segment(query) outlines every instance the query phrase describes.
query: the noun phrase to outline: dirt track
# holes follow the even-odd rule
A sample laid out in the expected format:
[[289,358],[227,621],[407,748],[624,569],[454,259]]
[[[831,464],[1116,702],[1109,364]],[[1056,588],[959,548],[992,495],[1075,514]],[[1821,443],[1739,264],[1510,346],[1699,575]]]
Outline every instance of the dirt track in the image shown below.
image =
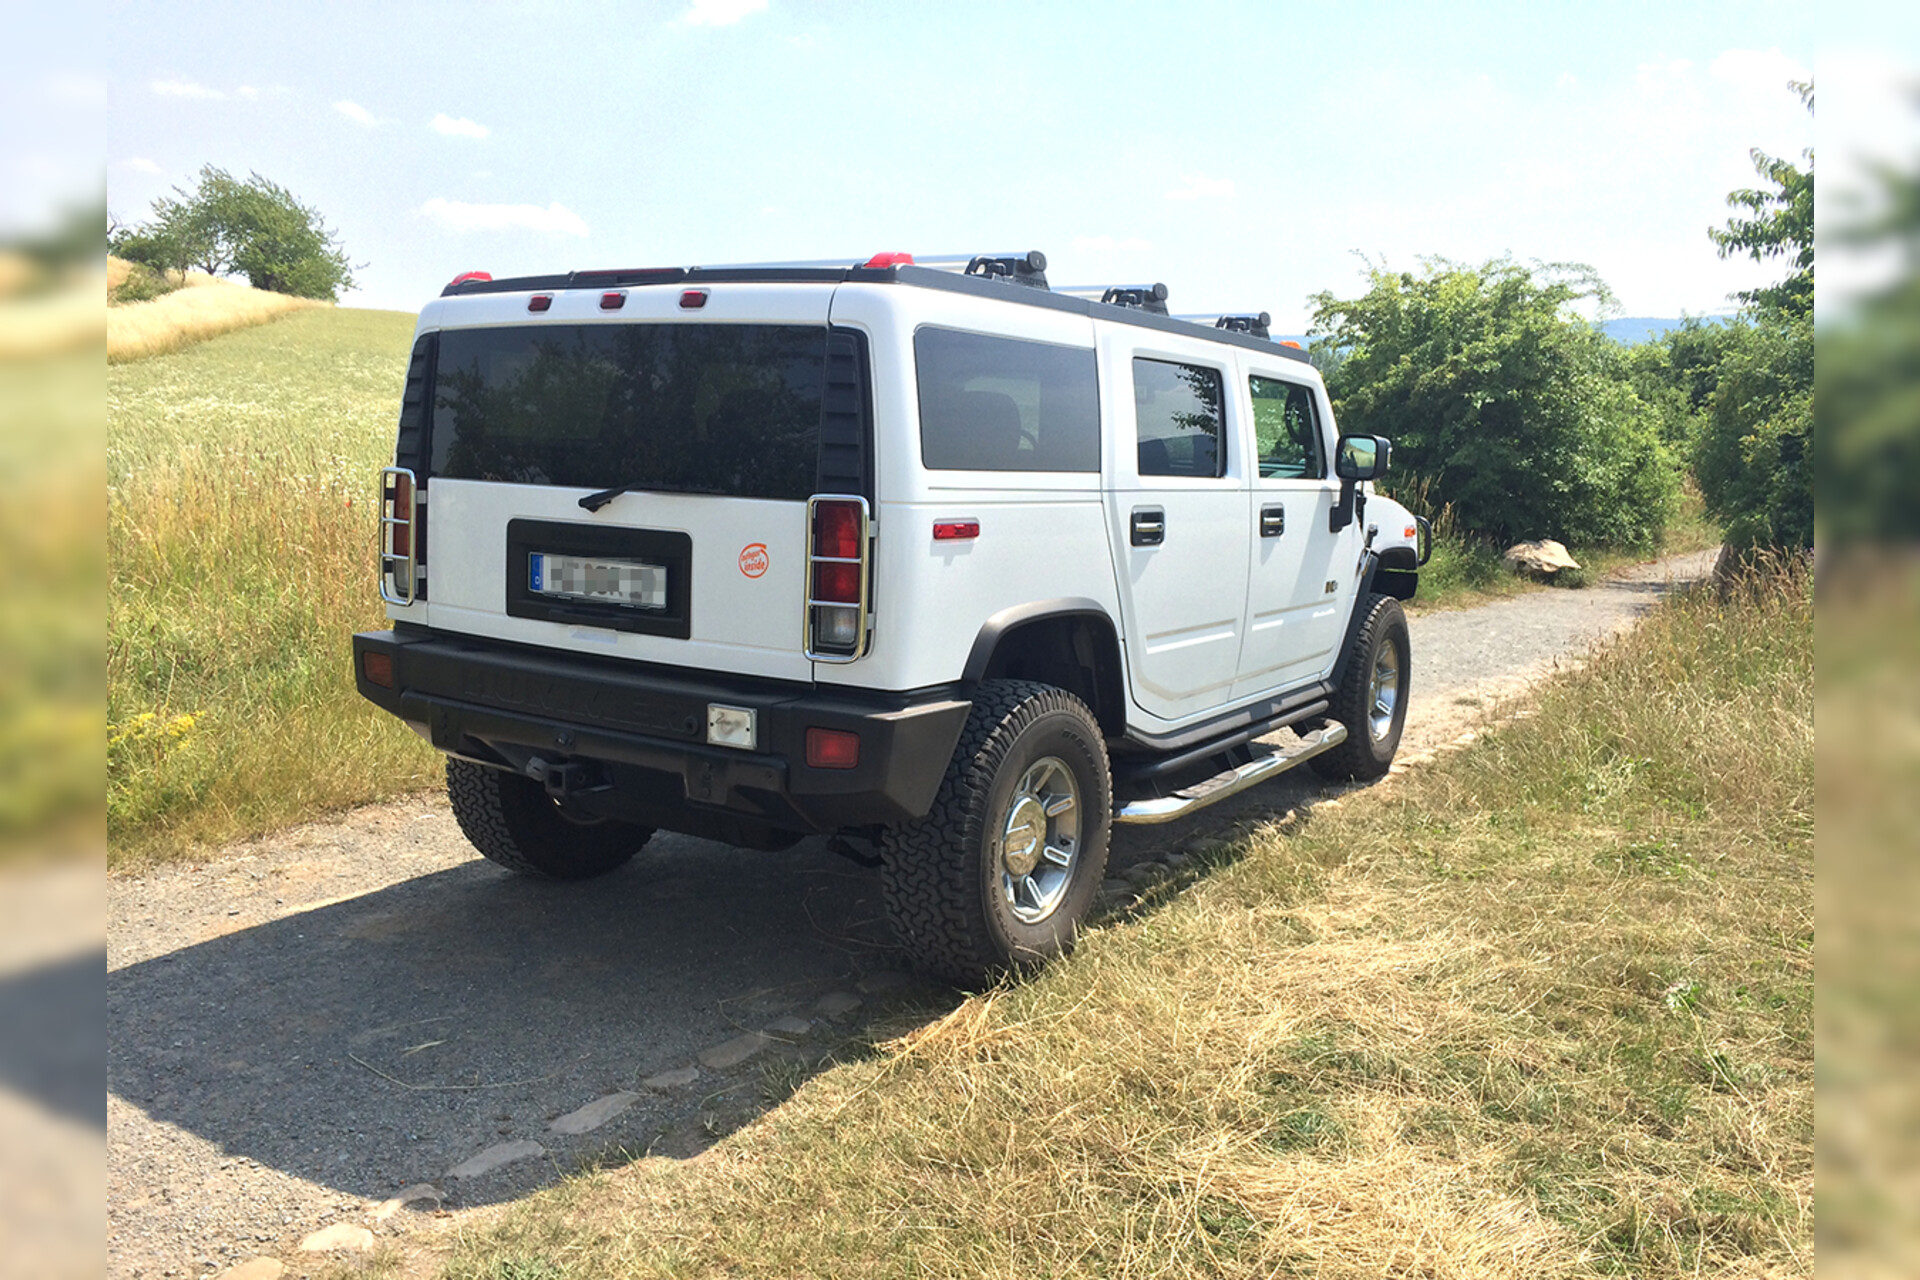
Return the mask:
[[[593,1157],[695,1154],[778,1099],[826,1056],[950,1008],[955,995],[910,978],[881,918],[877,877],[810,840],[783,854],[747,853],[680,836],[659,836],[632,865],[605,879],[571,887],[519,882],[480,859],[460,836],[442,797],[419,796],[237,845],[210,862],[112,878],[108,890],[108,1274],[201,1277],[258,1254],[286,1259],[290,1275],[317,1268],[325,1255],[296,1252],[303,1238],[330,1225],[390,1235],[441,1202],[451,1209],[510,1200]],[[1635,619],[1674,581],[1706,573],[1708,553],[1644,566],[1585,591],[1543,591],[1479,608],[1414,618],[1414,682],[1405,756],[1450,742],[1505,698]],[[1283,811],[1318,794],[1312,778],[1290,775],[1178,825],[1125,829],[1115,838],[1110,897],[1156,873],[1167,855],[1259,814]],[[382,1204],[411,1186],[424,1198],[404,1207]]]

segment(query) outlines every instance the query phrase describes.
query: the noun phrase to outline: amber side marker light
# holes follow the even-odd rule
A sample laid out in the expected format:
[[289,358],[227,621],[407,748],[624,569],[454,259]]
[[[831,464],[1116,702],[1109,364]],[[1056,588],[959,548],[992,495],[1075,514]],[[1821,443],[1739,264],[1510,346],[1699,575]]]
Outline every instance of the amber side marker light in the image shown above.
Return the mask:
[[827,769],[852,769],[859,765],[860,743],[858,734],[850,731],[810,727],[806,733],[806,762],[809,767]]
[[383,688],[392,689],[394,685],[393,659],[391,654],[377,651],[368,651],[362,654],[362,667],[365,678],[370,683]]

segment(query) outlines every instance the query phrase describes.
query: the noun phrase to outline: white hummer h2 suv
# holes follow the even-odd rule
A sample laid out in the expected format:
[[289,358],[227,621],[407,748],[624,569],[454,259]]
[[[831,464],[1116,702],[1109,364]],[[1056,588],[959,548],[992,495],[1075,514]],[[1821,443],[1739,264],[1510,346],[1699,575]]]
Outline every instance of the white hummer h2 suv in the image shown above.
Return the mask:
[[[421,312],[383,496],[381,590],[392,629],[353,637],[357,688],[443,750],[454,815],[481,854],[520,873],[579,879],[621,866],[660,828],[768,850],[819,832],[878,858],[893,927],[921,965],[962,984],[1066,950],[1102,882],[1111,823],[1171,821],[1304,761],[1332,778],[1374,778],[1389,768],[1405,717],[1411,653],[1400,601],[1413,596],[1427,532],[1403,507],[1369,491],[1390,456],[1384,438],[1338,436],[1322,380],[1297,347],[1269,339],[1265,316],[1169,317],[1162,285],[1070,292],[1048,288],[1040,253],[930,264],[892,253],[859,264],[592,271],[513,280],[463,275]],[[1255,741],[1289,726],[1284,746]]]

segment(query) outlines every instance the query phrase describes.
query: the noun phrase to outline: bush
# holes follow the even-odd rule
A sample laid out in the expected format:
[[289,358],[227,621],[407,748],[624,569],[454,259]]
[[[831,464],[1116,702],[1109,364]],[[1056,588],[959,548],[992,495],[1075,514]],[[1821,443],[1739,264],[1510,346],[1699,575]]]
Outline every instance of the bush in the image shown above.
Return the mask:
[[109,302],[116,304],[123,304],[150,301],[175,291],[182,286],[168,278],[164,272],[136,262],[123,282],[109,291]]
[[1579,298],[1609,299],[1604,286],[1578,269],[1544,268],[1542,275],[1504,258],[1475,268],[1430,258],[1419,276],[1374,268],[1366,295],[1349,301],[1317,294],[1314,329],[1323,358],[1343,431],[1388,435],[1395,444],[1396,493],[1422,486],[1431,506],[1451,506],[1463,530],[1505,541],[1542,537],[1589,545],[1640,547],[1658,542],[1678,495],[1678,470],[1661,436],[1661,418],[1636,395],[1625,351],[1567,307]]
[[1814,357],[1811,317],[1772,315],[1735,328],[1720,365],[1717,385],[1693,446],[1693,469],[1709,514],[1727,525],[1727,542],[1734,547],[1808,548],[1813,542],[1812,450]]

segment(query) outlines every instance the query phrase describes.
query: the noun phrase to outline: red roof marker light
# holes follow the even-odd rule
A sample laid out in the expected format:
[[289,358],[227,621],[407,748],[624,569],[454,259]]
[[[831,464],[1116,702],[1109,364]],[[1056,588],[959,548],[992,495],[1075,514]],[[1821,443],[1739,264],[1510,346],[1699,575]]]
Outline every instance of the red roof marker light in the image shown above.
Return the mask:
[[862,265],[866,269],[882,269],[902,265],[914,265],[913,254],[905,252],[890,251],[875,254]]
[[550,309],[553,299],[552,295],[547,294],[533,295],[528,301],[528,311],[533,312],[545,312]]
[[491,282],[493,278],[489,272],[481,271],[469,271],[457,275],[450,283],[449,287],[456,286],[469,282]]
[[703,289],[687,289],[680,294],[679,306],[684,309],[697,309],[705,307],[708,297],[708,291]]
[[625,291],[610,291],[603,294],[600,300],[600,310],[614,310],[623,308],[626,297]]

